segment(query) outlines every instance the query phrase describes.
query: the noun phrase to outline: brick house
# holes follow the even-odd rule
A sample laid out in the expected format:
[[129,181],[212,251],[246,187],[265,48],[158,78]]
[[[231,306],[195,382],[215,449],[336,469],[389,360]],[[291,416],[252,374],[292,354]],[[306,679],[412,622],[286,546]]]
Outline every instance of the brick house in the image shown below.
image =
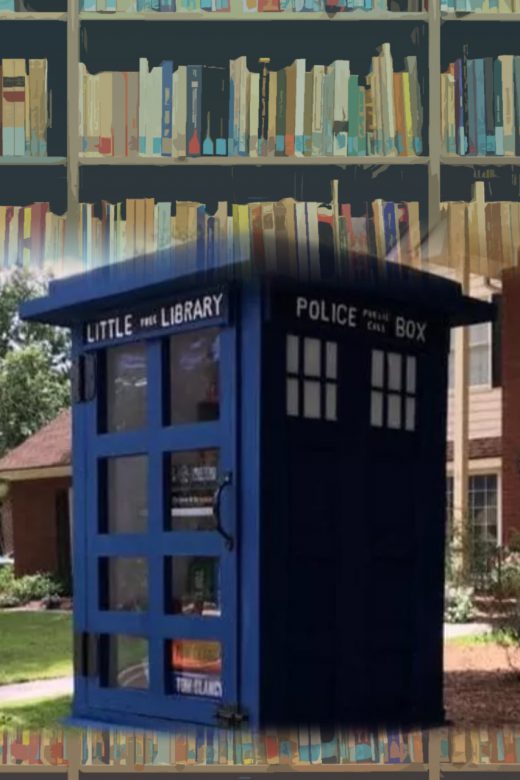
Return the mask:
[[64,410],[54,420],[0,459],[0,482],[7,483],[8,491],[2,507],[4,543],[11,546],[14,553],[15,576],[20,576],[40,571],[51,573],[70,582],[71,571],[71,427],[70,410]]

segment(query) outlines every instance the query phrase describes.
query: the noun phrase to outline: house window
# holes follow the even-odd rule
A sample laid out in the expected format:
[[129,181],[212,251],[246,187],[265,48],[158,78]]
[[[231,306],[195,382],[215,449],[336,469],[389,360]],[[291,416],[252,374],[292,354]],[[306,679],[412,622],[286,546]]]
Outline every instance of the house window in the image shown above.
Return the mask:
[[337,378],[338,368],[337,343],[320,339],[289,334],[286,339],[286,411],[289,416],[331,421],[337,420]]
[[393,352],[387,352],[380,350],[372,350],[371,357],[371,400],[370,419],[372,427],[399,430],[414,431],[416,423],[416,386],[417,362],[416,357]]
[[[469,344],[468,348],[469,354],[469,385],[474,387],[478,386],[483,387],[500,386],[499,365],[496,360],[499,353],[499,333],[498,328],[493,329],[490,323],[481,323],[469,327]],[[451,336],[449,360],[449,388],[454,389],[454,346],[455,342],[454,331],[452,331]]]
[[[486,551],[490,552],[499,544],[498,527],[498,475],[495,473],[471,475],[468,481],[468,512],[470,523],[472,549],[475,554],[481,554]],[[447,507],[449,528],[451,529],[454,509],[454,492],[453,477],[449,476],[447,480]]]

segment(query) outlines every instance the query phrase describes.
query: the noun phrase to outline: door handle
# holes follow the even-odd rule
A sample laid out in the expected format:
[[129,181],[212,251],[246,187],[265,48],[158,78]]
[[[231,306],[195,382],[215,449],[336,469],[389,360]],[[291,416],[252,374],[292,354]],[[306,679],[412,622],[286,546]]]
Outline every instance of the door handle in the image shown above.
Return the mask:
[[234,539],[222,526],[221,522],[220,509],[221,496],[224,488],[232,483],[232,476],[231,472],[226,472],[221,479],[214,494],[212,507],[213,515],[215,522],[215,529],[225,540],[227,549],[231,551],[234,546]]

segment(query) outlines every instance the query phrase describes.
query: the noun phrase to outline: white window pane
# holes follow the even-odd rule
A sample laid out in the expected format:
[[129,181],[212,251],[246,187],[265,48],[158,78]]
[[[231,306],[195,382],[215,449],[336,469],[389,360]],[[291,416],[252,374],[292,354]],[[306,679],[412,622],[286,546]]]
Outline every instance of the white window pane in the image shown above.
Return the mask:
[[375,391],[372,391],[371,396],[371,404],[370,421],[372,426],[377,427],[383,427],[383,393]]
[[292,335],[287,335],[286,344],[286,368],[287,372],[297,374],[299,369],[298,360],[299,337]]
[[299,412],[298,393],[298,380],[291,378],[287,378],[286,383],[286,406],[287,414],[291,416],[298,416]]
[[331,379],[337,379],[337,344],[334,342],[326,342],[326,378]]
[[397,394],[389,394],[387,400],[387,427],[391,429],[397,429],[401,428],[401,396]]
[[388,353],[387,356],[388,375],[387,386],[389,390],[401,390],[402,360],[401,354],[393,353]]
[[372,350],[371,379],[372,387],[379,388],[383,388],[384,357],[384,353],[379,350]]
[[321,405],[320,401],[321,391],[321,385],[319,382],[309,381],[304,381],[304,418],[320,419],[321,415]]
[[488,344],[483,346],[471,346],[469,355],[470,385],[489,385],[491,382],[491,372],[490,349]]
[[319,377],[321,374],[321,343],[318,339],[308,338],[304,338],[304,374],[307,376],[314,376]]
[[408,356],[406,360],[406,391],[409,393],[416,393],[416,358],[412,356]]
[[407,431],[415,431],[415,411],[416,407],[415,398],[408,397],[406,400],[406,414],[405,427]]
[[448,361],[448,388],[453,390],[454,386],[454,353],[450,351]]
[[337,389],[336,384],[332,383],[326,383],[326,407],[325,416],[327,420],[337,420]]
[[485,345],[490,343],[490,327],[488,323],[479,323],[481,324],[476,324],[469,327],[469,341],[470,345]]

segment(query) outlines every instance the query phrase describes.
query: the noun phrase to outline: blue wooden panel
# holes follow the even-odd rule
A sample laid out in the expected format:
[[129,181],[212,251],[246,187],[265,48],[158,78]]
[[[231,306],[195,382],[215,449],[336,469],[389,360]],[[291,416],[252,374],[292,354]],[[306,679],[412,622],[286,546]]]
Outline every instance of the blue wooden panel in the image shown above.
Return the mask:
[[[225,701],[238,702],[238,660],[237,651],[238,635],[237,606],[238,548],[229,551],[220,535],[214,531],[170,531],[167,527],[170,499],[167,480],[166,458],[169,452],[216,448],[219,452],[219,473],[232,472],[235,478],[222,494],[221,505],[222,524],[231,535],[236,536],[237,445],[236,412],[237,355],[235,328],[226,328],[220,334],[220,420],[189,425],[164,426],[165,392],[165,341],[151,338],[147,342],[147,423],[142,430],[104,434],[97,433],[97,424],[99,397],[81,407],[85,432],[82,455],[85,463],[82,481],[89,498],[84,507],[86,537],[82,543],[87,559],[88,586],[83,589],[83,608],[87,630],[102,637],[118,635],[139,636],[148,639],[149,689],[144,691],[107,688],[104,683],[103,670],[107,661],[101,657],[100,676],[82,681],[84,695],[76,701],[75,712],[85,714],[105,707],[125,720],[130,716],[149,716],[212,724],[220,699],[170,693],[173,677],[167,661],[171,653],[170,643],[172,639],[218,641],[222,647],[222,665],[221,676]],[[148,521],[145,533],[102,533],[100,504],[107,496],[98,497],[105,484],[100,479],[99,465],[105,458],[137,455],[146,454],[148,479],[147,488]],[[167,559],[176,555],[209,556],[219,558],[221,617],[166,614]],[[100,558],[121,557],[145,557],[148,562],[148,610],[142,614],[101,609],[101,589],[107,590],[106,569],[100,567]]]
[[260,632],[261,592],[264,577],[269,577],[268,564],[264,573],[260,570],[261,552],[261,465],[264,454],[262,448],[262,424],[269,424],[269,419],[263,416],[262,373],[264,360],[269,361],[269,356],[263,354],[264,347],[262,339],[262,297],[260,288],[256,287],[242,298],[240,340],[240,389],[242,401],[240,405],[241,435],[240,466],[240,515],[242,519],[239,542],[241,566],[244,574],[240,582],[240,654],[239,658],[240,680],[240,701],[244,710],[248,715],[252,729],[259,726],[262,681],[260,657],[262,644]]

